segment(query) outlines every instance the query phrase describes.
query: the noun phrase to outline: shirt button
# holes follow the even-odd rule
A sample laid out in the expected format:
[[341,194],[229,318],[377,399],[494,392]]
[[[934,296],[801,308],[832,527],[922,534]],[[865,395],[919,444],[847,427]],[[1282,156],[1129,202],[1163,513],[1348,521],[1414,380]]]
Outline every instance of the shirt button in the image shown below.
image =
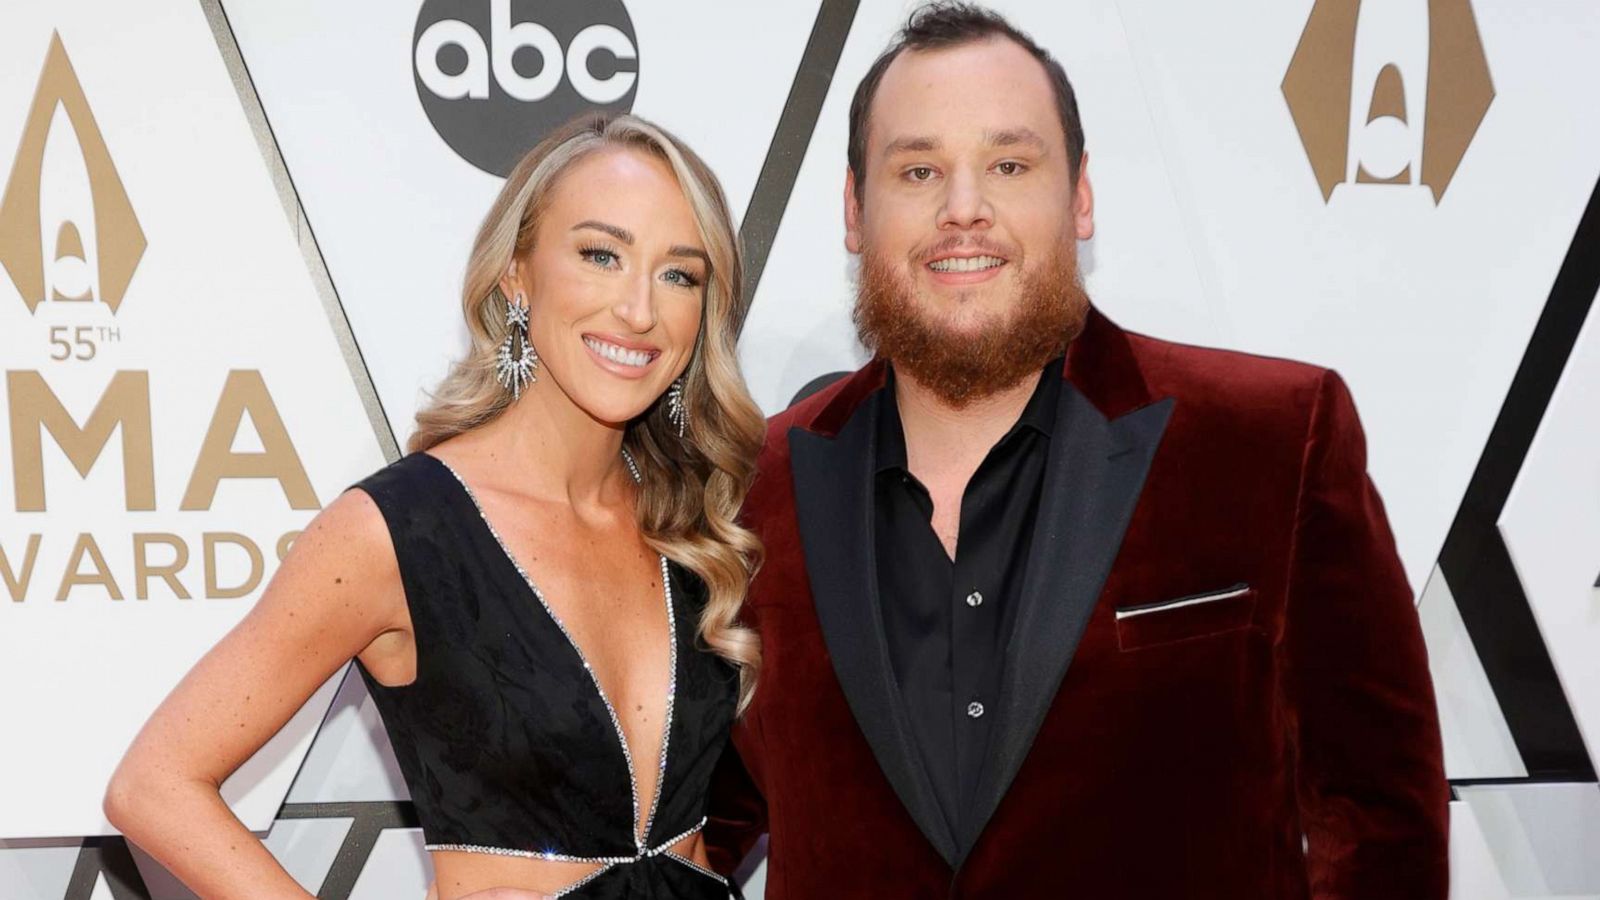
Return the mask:
[[981,605],[984,601],[983,595],[978,591],[974,590],[965,597],[967,606],[975,608]]
[[984,714],[985,709],[982,703],[975,701],[970,703],[967,708],[967,713],[969,717],[975,719],[980,717]]

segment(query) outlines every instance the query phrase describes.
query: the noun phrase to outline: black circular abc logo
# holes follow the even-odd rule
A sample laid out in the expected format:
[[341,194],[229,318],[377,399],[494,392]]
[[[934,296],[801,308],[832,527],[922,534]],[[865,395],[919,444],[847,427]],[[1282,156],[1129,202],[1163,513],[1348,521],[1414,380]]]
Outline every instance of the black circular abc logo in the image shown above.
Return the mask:
[[632,109],[639,76],[639,53],[634,27],[622,0],[424,0],[414,30],[413,69],[420,102],[436,131],[461,157],[486,172],[505,177],[523,154],[552,129],[584,110],[626,112]]

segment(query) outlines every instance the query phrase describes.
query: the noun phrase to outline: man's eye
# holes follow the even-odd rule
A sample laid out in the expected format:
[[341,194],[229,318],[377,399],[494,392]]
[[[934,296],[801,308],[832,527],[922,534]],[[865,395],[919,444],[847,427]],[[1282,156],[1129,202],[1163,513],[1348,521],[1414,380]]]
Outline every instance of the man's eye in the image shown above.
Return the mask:
[[932,177],[933,173],[931,167],[922,166],[910,169],[907,174],[913,181],[927,181]]
[[997,167],[1001,174],[1009,176],[1019,174],[1023,171],[1023,166],[1019,163],[1013,161],[1001,162]]

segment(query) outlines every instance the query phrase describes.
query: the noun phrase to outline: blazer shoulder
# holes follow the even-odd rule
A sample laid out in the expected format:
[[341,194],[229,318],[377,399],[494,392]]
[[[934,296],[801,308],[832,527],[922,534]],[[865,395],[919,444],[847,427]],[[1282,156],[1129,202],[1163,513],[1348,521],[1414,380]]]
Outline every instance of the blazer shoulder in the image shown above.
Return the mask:
[[1128,340],[1153,396],[1175,396],[1181,405],[1242,408],[1260,412],[1292,412],[1302,421],[1330,382],[1339,382],[1338,374],[1329,368],[1290,359],[1171,341],[1129,332]]

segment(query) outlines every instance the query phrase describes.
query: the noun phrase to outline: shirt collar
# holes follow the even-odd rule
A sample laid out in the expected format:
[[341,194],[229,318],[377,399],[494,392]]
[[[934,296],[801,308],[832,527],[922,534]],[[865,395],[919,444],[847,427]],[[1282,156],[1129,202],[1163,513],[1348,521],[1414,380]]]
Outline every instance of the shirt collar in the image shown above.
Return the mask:
[[[895,376],[892,364],[887,367],[885,384],[877,393],[875,400],[878,404],[877,441],[875,473],[908,471],[906,446],[895,391]],[[1017,420],[996,445],[1000,446],[1011,440],[1025,428],[1031,429],[1047,439],[1051,437],[1055,425],[1062,380],[1064,357],[1057,357],[1044,366],[1035,389]]]

